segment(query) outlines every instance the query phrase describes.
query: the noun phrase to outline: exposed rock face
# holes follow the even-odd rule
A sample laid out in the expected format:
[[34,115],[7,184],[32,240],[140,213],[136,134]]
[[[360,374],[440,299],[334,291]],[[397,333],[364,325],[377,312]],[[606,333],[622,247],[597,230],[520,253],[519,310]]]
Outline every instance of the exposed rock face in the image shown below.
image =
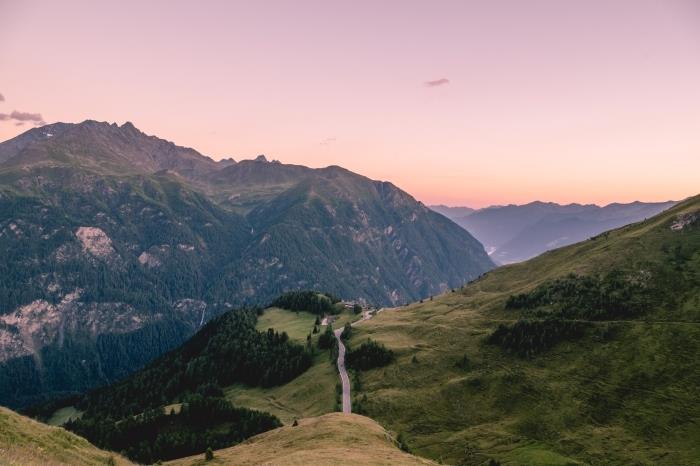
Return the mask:
[[678,216],[671,226],[671,230],[676,231],[680,231],[687,227],[696,223],[700,220],[700,212],[695,212]]
[[186,298],[178,300],[174,304],[174,309],[183,321],[188,322],[194,330],[200,327],[206,322],[207,318],[206,312],[207,308],[207,303],[201,300]]
[[156,257],[145,251],[139,255],[138,260],[140,264],[151,268],[158,267],[162,264],[160,260]]
[[113,257],[116,253],[112,245],[112,241],[102,229],[95,227],[88,227],[84,226],[77,229],[76,236],[82,246],[84,251],[97,258],[106,259]]
[[83,290],[77,289],[65,295],[59,303],[52,304],[45,300],[37,300],[18,308],[12,313],[0,316],[0,353],[0,362],[16,357],[27,355],[38,355],[41,348],[52,343],[61,343],[66,334],[77,333],[86,333],[94,337],[104,333],[123,333],[132,332],[142,327],[147,319],[132,307],[123,303],[83,303],[78,301]]

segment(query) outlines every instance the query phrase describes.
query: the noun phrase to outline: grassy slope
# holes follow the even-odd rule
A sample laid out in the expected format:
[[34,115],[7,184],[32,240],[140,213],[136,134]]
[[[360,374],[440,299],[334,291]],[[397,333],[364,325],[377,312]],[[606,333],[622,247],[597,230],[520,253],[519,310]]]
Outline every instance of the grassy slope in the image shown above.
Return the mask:
[[328,353],[324,351],[316,356],[312,367],[294,380],[282,386],[269,388],[249,387],[241,385],[235,385],[225,390],[226,396],[235,405],[268,412],[278,417],[285,425],[289,425],[296,419],[329,413],[335,411],[336,395],[335,387],[338,380],[338,374],[336,368],[329,360]]
[[98,449],[84,439],[58,427],[51,427],[15,413],[7,409],[0,407],[0,465],[93,465],[106,464],[111,456],[117,464],[126,465],[131,463],[118,455]]
[[389,464],[404,465],[426,465],[435,463],[401,452],[391,435],[375,422],[363,416],[335,413],[313,418],[300,420],[299,426],[288,426],[258,435],[241,444],[231,448],[216,451],[214,460],[205,463],[203,455],[174,461],[166,464],[182,465],[217,464],[255,465],[260,464],[291,465],[385,465]]
[[[527,361],[507,354],[497,347],[483,345],[483,340],[500,322],[517,319],[517,312],[504,310],[504,301],[510,294],[526,291],[547,280],[570,273],[590,273],[616,268],[637,271],[657,266],[666,267],[670,257],[663,245],[685,244],[691,251],[683,272],[697,283],[700,276],[700,234],[697,227],[671,232],[670,225],[679,214],[700,211],[700,198],[694,198],[655,218],[579,244],[553,251],[527,262],[498,269],[456,293],[450,293],[425,303],[386,311],[356,327],[352,341],[358,342],[370,335],[398,352],[398,363],[365,374],[362,379],[364,392],[368,415],[394,431],[403,432],[415,453],[452,463],[479,464],[493,457],[505,464],[561,465],[568,464],[700,464],[700,396],[696,388],[700,385],[700,291],[697,286],[672,305],[657,309],[640,320],[605,324],[615,329],[615,337],[608,339],[595,338],[596,332],[581,341],[562,343],[545,354]],[[466,370],[454,366],[466,353],[472,366]]]
[[316,316],[308,312],[297,312],[276,308],[267,308],[264,312],[258,319],[256,327],[259,331],[265,331],[269,328],[273,328],[279,332],[286,331],[290,338],[305,345],[307,336],[313,329]]
[[[333,412],[336,407],[336,385],[339,380],[337,369],[330,360],[327,351],[317,353],[313,365],[309,370],[286,385],[271,388],[249,387],[242,385],[234,385],[226,389],[226,395],[234,405],[269,412],[278,417],[285,425],[289,425],[296,419],[311,417]],[[316,316],[307,312],[296,312],[269,307],[259,318],[257,328],[262,331],[272,328],[280,332],[287,332],[291,339],[305,343],[306,337],[312,330]],[[343,311],[336,319],[336,328],[346,322],[359,318],[350,311]],[[313,340],[315,345],[319,334],[315,334]]]

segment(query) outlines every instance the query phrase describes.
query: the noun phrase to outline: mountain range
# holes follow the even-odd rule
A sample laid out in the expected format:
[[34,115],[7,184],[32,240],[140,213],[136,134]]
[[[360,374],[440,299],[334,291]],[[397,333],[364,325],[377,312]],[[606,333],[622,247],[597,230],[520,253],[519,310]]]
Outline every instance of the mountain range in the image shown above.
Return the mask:
[[[231,311],[213,320],[183,345],[119,383],[33,411],[35,415],[73,419],[64,425],[99,446],[123,452],[128,458],[141,462],[175,459],[173,464],[201,464],[206,444],[214,447],[209,456],[215,464],[258,464],[266,460],[281,464],[419,464],[424,458],[440,464],[566,466],[592,464],[692,465],[700,460],[698,448],[700,405],[698,401],[700,320],[700,196],[694,196],[645,221],[612,230],[521,263],[498,267],[464,286],[420,302],[357,315],[340,304],[331,326],[340,329],[349,366],[351,409],[354,414],[329,414],[340,409],[338,347],[321,345],[324,335],[334,332],[312,311],[329,298],[320,293],[292,294],[276,302],[285,308]],[[9,416],[18,426],[28,421]],[[361,356],[364,364],[352,364]]]
[[431,210],[389,182],[375,181],[336,166],[318,169],[269,161],[264,156],[237,162],[231,159],[216,161],[195,151],[143,133],[130,123],[120,125],[89,121],[77,124],[60,123],[34,128],[0,145],[0,248],[3,252],[0,288],[0,403],[18,407],[50,397],[74,393],[117,380],[185,340],[207,321],[234,306],[265,304],[282,292],[297,289],[322,289],[343,298],[379,306],[396,304],[426,297],[464,284],[494,267],[480,243],[456,224]]
[[500,264],[519,262],[536,256],[546,251],[581,241],[606,231],[649,218],[675,205],[674,201],[650,203],[636,202],[626,204],[614,203],[602,207],[592,204],[572,204],[562,205],[555,203],[538,201],[522,205],[494,206],[476,210],[464,207],[431,206],[432,209],[448,217],[468,231],[483,244],[493,260]]

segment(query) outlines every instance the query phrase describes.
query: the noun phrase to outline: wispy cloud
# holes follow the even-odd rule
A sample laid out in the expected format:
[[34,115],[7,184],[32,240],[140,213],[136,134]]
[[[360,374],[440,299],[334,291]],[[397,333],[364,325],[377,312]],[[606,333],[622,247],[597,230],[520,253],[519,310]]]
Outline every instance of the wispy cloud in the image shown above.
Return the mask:
[[5,100],[4,96],[2,96],[4,95],[0,93],[0,102],[4,102]]
[[425,85],[428,87],[436,87],[446,85],[450,83],[450,80],[446,78],[439,78],[441,79],[425,81]]
[[318,144],[326,146],[331,144],[335,142],[336,140],[335,136],[330,138],[326,138]]
[[18,126],[27,122],[34,124],[36,126],[41,126],[46,124],[41,114],[39,113],[33,113],[17,111],[16,110],[8,114],[4,113],[0,113],[0,121],[14,120]]

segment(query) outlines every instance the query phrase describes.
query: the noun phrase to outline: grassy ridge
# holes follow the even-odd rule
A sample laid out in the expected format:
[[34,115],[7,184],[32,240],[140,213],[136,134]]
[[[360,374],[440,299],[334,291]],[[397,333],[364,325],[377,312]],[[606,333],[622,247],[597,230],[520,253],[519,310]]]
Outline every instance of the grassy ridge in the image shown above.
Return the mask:
[[[697,220],[680,230],[670,229],[674,222],[700,213],[700,198],[691,199],[652,219],[604,234],[594,239],[547,253],[528,262],[498,269],[455,293],[448,293],[432,301],[386,311],[356,327],[350,343],[372,337],[397,353],[397,363],[362,374],[363,391],[354,396],[368,396],[363,405],[368,415],[394,431],[403,432],[410,447],[419,454],[457,464],[479,464],[492,458],[507,464],[561,465],[572,464],[700,464],[700,427],[697,422],[700,417],[700,365],[696,357],[700,350],[700,228]],[[651,309],[634,318],[589,321],[582,339],[562,342],[534,357],[524,358],[484,342],[500,324],[511,324],[523,317],[525,311],[505,309],[510,295],[529,292],[542,284],[569,274],[588,275],[603,273],[619,269],[628,276],[649,275],[657,297]]]
[[15,413],[7,409],[0,407],[0,465],[107,465],[111,457],[116,465],[128,465],[132,463],[116,454],[104,451],[95,447],[82,438],[58,427],[51,427]]
[[436,464],[427,460],[413,456],[400,450],[392,436],[374,421],[363,416],[335,413],[319,417],[301,420],[298,426],[286,426],[257,436],[235,447],[214,452],[214,459],[205,463],[203,455],[174,461],[166,464],[176,465],[225,464],[248,465],[268,464],[283,465],[385,465],[389,464],[404,465],[425,465]]

